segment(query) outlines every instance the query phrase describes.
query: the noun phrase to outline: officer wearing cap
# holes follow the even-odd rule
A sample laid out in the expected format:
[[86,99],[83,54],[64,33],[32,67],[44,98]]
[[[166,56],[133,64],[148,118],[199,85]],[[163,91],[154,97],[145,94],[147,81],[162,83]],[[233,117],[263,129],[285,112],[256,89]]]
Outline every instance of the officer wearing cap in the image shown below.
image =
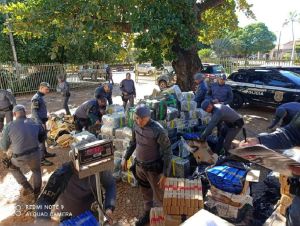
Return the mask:
[[197,103],[197,108],[200,108],[201,106],[202,101],[204,100],[207,93],[208,88],[206,83],[204,79],[206,79],[205,78],[204,74],[200,73],[196,73],[194,76],[195,83],[198,85],[197,89],[195,93],[195,100]]
[[220,104],[214,104],[209,100],[204,100],[201,105],[201,108],[205,111],[212,114],[211,119],[208,124],[201,136],[201,139],[204,140],[211,134],[213,130],[216,126],[221,125],[222,130],[220,138],[219,136],[218,148],[215,148],[219,151],[223,146],[226,151],[230,150],[232,141],[241,130],[244,124],[242,116],[240,115],[230,107],[226,105]]
[[9,90],[0,89],[0,131],[1,133],[4,125],[4,119],[6,119],[6,123],[8,123],[13,120],[13,114],[12,112],[13,106],[17,105],[16,104],[16,100],[15,98]]
[[70,115],[70,111],[68,106],[68,102],[71,95],[70,92],[70,86],[68,82],[66,81],[65,76],[59,76],[58,78],[58,82],[59,82],[56,89],[57,91],[57,92],[61,93],[64,99],[63,106],[63,107],[65,110],[67,115]]
[[[253,146],[259,144],[261,144],[269,148],[274,150],[278,150],[281,152],[285,149],[289,149],[296,146],[300,146],[300,113],[297,113],[296,115],[289,124],[283,127],[279,128],[275,131],[271,133],[263,133],[254,138],[248,138],[246,142],[242,141],[239,146],[242,147]],[[290,194],[292,195],[293,199],[292,203],[288,209],[286,215],[286,225],[291,226],[299,226],[300,212],[300,167],[294,166],[289,166],[290,169],[294,177],[290,177],[289,180]]]
[[[9,168],[12,174],[16,180],[24,189],[23,195],[25,195],[33,193],[37,196],[40,192],[42,179],[41,174],[41,154],[39,148],[39,142],[45,142],[46,133],[42,126],[31,119],[27,118],[26,117],[25,107],[22,105],[16,105],[13,109],[13,114],[16,119],[5,126],[3,132],[3,136],[0,142],[0,148],[6,152],[7,152],[10,147],[11,151],[12,149],[11,164]],[[27,165],[33,174],[33,186],[30,184],[20,169],[20,168]]]
[[103,83],[105,84],[101,85],[95,89],[94,97],[97,99],[100,97],[104,97],[108,100],[108,104],[111,105],[112,103],[112,95],[113,85],[109,83]]
[[[49,93],[50,89],[50,85],[46,82],[42,82],[41,84],[40,82],[39,88],[36,94],[32,97],[31,102],[31,111],[32,117],[36,122],[40,124],[46,129],[46,123],[48,120],[47,108],[46,103],[44,99],[44,96]],[[45,143],[44,141],[40,146],[41,150],[43,153],[41,164],[45,166],[49,166],[54,164],[46,159],[46,158],[50,157],[53,157],[57,154],[47,152],[47,151]]]
[[163,190],[167,176],[169,175],[172,154],[170,141],[168,137],[167,133],[164,129],[158,122],[154,121],[150,118],[150,110],[146,105],[142,104],[137,106],[136,111],[136,122],[134,126],[134,134],[130,146],[127,150],[122,163],[122,169],[126,171],[127,169],[127,162],[135,150],[136,154],[135,164],[132,170],[140,186],[144,201],[144,207],[145,213],[136,223],[137,226],[147,225],[149,222],[150,209],[155,206],[162,206],[163,196]]
[[104,97],[98,96],[98,99],[93,99],[85,102],[79,106],[76,110],[74,115],[76,132],[81,132],[83,128],[90,131],[92,125],[98,125],[100,126],[102,118],[102,117],[106,112],[107,103],[107,99]]
[[228,104],[228,105],[232,103],[233,99],[233,94],[232,89],[229,85],[225,84],[226,79],[226,74],[223,74],[217,77],[217,83],[213,83],[208,91],[207,95],[207,99],[211,100],[214,104],[218,103],[226,105]]
[[300,112],[300,103],[296,102],[289,102],[291,103],[286,103],[281,105],[276,109],[275,116],[272,122],[272,124],[266,129],[270,129],[274,128],[282,119],[281,127],[282,127],[290,123],[294,116],[299,112]]

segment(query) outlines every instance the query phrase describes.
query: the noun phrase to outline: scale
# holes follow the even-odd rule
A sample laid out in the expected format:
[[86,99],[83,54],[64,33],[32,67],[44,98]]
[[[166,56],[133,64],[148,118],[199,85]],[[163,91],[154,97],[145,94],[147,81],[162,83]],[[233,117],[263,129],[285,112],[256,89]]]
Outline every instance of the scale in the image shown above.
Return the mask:
[[103,207],[102,206],[102,195],[100,177],[99,172],[109,170],[113,170],[114,166],[113,151],[113,144],[111,140],[95,140],[91,142],[86,142],[79,141],[78,145],[74,144],[72,146],[72,150],[70,154],[75,168],[80,179],[93,175],[95,175],[96,181],[97,194],[98,202],[101,206],[98,210],[99,216],[99,222],[104,223],[104,217],[102,211]]

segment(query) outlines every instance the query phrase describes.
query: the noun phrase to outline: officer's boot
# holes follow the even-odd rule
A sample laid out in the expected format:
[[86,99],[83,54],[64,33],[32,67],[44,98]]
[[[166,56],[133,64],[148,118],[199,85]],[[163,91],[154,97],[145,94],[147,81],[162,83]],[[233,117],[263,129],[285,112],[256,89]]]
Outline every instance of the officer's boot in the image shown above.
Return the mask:
[[144,226],[150,223],[150,209],[148,212],[147,210],[141,218],[139,218],[139,219],[136,223],[135,225],[138,226]]

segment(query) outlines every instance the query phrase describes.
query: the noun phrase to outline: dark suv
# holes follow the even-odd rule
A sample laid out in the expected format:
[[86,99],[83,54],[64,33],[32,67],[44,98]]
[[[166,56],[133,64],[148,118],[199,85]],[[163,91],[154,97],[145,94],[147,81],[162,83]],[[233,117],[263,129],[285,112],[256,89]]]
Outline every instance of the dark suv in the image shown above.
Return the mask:
[[290,71],[296,73],[300,75],[300,66],[259,66],[261,67],[257,67],[257,69],[272,69],[281,70]]
[[[203,68],[201,72],[205,75],[206,79],[209,83],[213,82],[216,78],[217,76],[225,73],[225,71],[222,65],[216,64],[207,63],[203,63]],[[174,71],[173,70],[166,73],[164,73],[157,78],[157,83],[161,89],[174,85],[176,82],[176,75]]]
[[277,106],[283,103],[289,102],[296,101],[300,102],[300,77],[296,74],[289,71],[274,69],[260,69],[254,68],[252,69],[241,69],[237,72],[232,73],[228,78],[229,80],[225,83],[232,87],[234,98],[233,102],[232,107],[237,108],[242,107],[244,103],[255,104],[261,104],[269,106]]

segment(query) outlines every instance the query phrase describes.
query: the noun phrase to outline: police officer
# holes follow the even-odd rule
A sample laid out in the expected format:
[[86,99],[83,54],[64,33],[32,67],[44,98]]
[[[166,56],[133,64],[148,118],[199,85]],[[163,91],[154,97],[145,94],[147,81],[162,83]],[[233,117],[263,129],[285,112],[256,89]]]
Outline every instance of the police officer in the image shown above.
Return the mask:
[[15,107],[16,103],[16,100],[14,96],[7,90],[0,89],[0,131],[1,133],[4,125],[4,118],[6,119],[6,123],[8,123],[13,120],[13,115],[12,110],[14,105]]
[[108,101],[109,105],[113,104],[112,103],[112,95],[113,85],[108,83],[103,83],[105,84],[101,85],[95,89],[94,97],[97,99],[100,97],[105,97]]
[[[80,179],[72,162],[67,162],[57,169],[50,177],[45,187],[37,201],[37,206],[41,208],[36,208],[37,214],[37,220],[50,220],[51,216],[50,213],[51,209],[48,207],[57,203],[59,209],[64,212],[66,216],[61,215],[61,221],[65,220],[68,218],[77,216],[88,210],[90,210],[92,205],[97,199],[94,195],[96,193],[96,180],[94,175]],[[116,185],[113,177],[111,171],[100,172],[100,178],[101,184],[105,191],[104,212],[110,219],[110,223],[112,223],[112,213],[115,209],[116,197]]]
[[[13,113],[16,119],[5,126],[3,132],[3,136],[0,143],[1,149],[8,151],[9,147],[12,151],[11,164],[9,168],[12,174],[18,183],[22,185],[24,189],[23,195],[28,195],[33,193],[37,196],[40,192],[42,180],[41,173],[41,154],[39,148],[39,142],[45,142],[46,133],[42,126],[31,119],[26,118],[25,106],[21,105],[16,105],[13,109]],[[21,173],[20,167],[24,167],[25,165],[29,167],[33,174],[33,187],[30,184],[22,172]]]
[[[40,85],[38,90],[36,94],[32,97],[31,102],[31,108],[32,118],[37,122],[41,124],[44,128],[46,131],[46,122],[48,121],[47,108],[46,103],[44,99],[44,96],[49,93],[50,89],[50,85],[46,82],[42,82]],[[41,164],[44,166],[50,166],[54,164],[45,158],[57,156],[55,155],[57,154],[47,152],[45,142],[44,142],[40,144],[40,147],[43,153]]]
[[207,112],[212,114],[211,119],[203,133],[201,135],[201,139],[204,140],[208,137],[207,136],[211,134],[213,129],[217,126],[222,123],[222,128],[224,140],[220,139],[219,142],[218,149],[220,150],[221,146],[223,146],[225,150],[226,151],[230,150],[232,141],[241,130],[244,124],[244,121],[241,115],[240,115],[230,107],[226,105],[220,104],[214,104],[209,100],[204,100],[201,105],[201,108]]
[[217,83],[213,83],[208,91],[207,98],[211,100],[214,104],[219,103],[226,105],[228,104],[228,105],[232,103],[233,99],[233,94],[232,89],[229,85],[225,84],[226,79],[227,79],[225,74],[223,74],[217,77]]
[[300,112],[300,103],[296,102],[289,102],[291,103],[286,103],[281,105],[276,109],[275,116],[272,122],[272,124],[266,129],[270,129],[274,128],[282,119],[281,127],[282,127],[290,123],[294,116],[299,112]]
[[75,123],[75,128],[77,132],[81,132],[84,127],[86,130],[90,130],[92,125],[100,125],[101,123],[102,117],[105,113],[107,104],[107,99],[103,97],[98,97],[98,99],[93,99],[85,102],[79,106],[76,110],[74,115]]
[[197,89],[195,93],[195,100],[197,103],[197,108],[200,108],[201,106],[202,101],[204,100],[207,93],[208,88],[206,83],[204,79],[206,79],[205,78],[204,74],[200,73],[196,73],[194,76],[195,83],[198,85]]
[[124,110],[126,110],[126,106],[128,101],[129,101],[130,107],[133,107],[134,103],[134,99],[136,96],[136,91],[134,82],[131,78],[131,74],[129,72],[127,73],[126,74],[126,79],[122,80],[122,81],[120,84],[120,89],[122,93],[122,97]]
[[[291,148],[295,146],[300,146],[300,113],[298,113],[288,125],[284,127],[278,129],[272,133],[264,133],[260,134],[255,138],[248,138],[246,142],[241,142],[239,146],[242,147],[248,146],[252,146],[258,144],[262,144],[271,149],[287,149]],[[295,177],[289,178],[290,186],[290,193],[294,195],[293,201],[287,212],[287,216],[286,217],[288,226],[299,226],[300,212],[300,167],[290,166],[290,169]]]
[[135,165],[136,169],[133,172],[140,185],[140,189],[142,193],[144,201],[144,206],[145,214],[136,223],[137,226],[145,225],[149,223],[149,219],[150,209],[154,206],[162,206],[163,196],[163,189],[170,170],[172,153],[170,141],[166,132],[158,122],[151,120],[150,116],[151,114],[149,108],[143,104],[136,107],[136,123],[134,127],[134,135],[130,146],[127,150],[122,163],[122,169],[126,171],[127,169],[127,162],[135,149],[136,153]]
[[58,79],[57,92],[60,92],[62,95],[64,99],[63,107],[65,110],[67,115],[70,115],[69,106],[68,108],[68,103],[70,96],[70,87],[68,82],[66,81],[64,76],[59,76]]

